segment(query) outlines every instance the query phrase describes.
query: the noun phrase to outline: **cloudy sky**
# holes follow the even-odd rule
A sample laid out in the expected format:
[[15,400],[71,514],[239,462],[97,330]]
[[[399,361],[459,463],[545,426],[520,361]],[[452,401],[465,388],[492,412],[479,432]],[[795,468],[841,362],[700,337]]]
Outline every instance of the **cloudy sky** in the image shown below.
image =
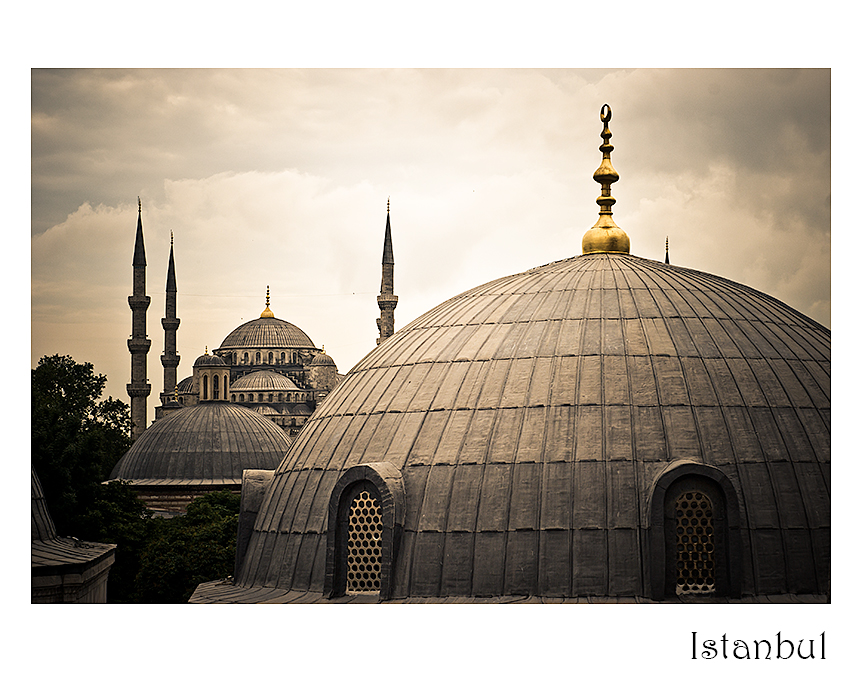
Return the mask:
[[32,365],[44,354],[69,354],[108,375],[107,393],[127,400],[132,260],[138,196],[142,199],[148,269],[150,415],[162,385],[164,290],[171,229],[174,233],[178,294],[180,377],[190,375],[193,360],[263,309],[267,284],[276,316],[298,325],[346,371],[374,347],[386,206],[390,199],[395,258],[396,328],[464,289],[534,266],[580,254],[581,237],[597,219],[599,187],[591,178],[601,159],[599,111],[604,103],[612,105],[613,161],[621,179],[613,188],[615,222],[630,235],[633,255],[662,260],[667,235],[672,263],[724,276],[767,292],[830,327],[830,70],[546,70],[530,69],[78,70],[32,71]]

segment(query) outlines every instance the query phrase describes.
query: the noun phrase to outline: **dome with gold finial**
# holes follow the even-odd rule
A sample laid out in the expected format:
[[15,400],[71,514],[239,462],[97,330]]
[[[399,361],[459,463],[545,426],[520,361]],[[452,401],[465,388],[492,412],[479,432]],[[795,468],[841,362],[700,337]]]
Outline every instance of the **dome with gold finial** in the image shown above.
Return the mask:
[[245,513],[233,585],[204,584],[191,601],[323,601],[374,592],[374,601],[469,601],[554,600],[589,597],[611,601],[725,601],[746,596],[751,601],[826,601],[830,583],[830,331],[767,294],[718,276],[628,254],[628,237],[611,222],[610,108],[603,108],[600,222],[585,236],[584,254],[498,279],[461,293],[412,321],[365,356],[315,410],[278,468],[261,487],[259,512]]
[[229,334],[215,351],[220,354],[231,351],[305,349],[316,349],[314,344],[308,336],[299,327],[276,317],[270,307],[269,287],[267,287],[266,306],[258,318],[243,324],[238,327]]
[[604,125],[601,135],[604,142],[599,148],[603,155],[601,164],[594,174],[593,179],[602,186],[601,194],[596,200],[600,207],[599,218],[595,225],[583,236],[582,249],[583,254],[602,253],[630,253],[630,243],[627,234],[614,223],[612,216],[612,205],[617,202],[611,195],[611,185],[620,179],[612,164],[610,155],[615,147],[609,143],[612,134],[608,127],[612,114],[610,106],[605,104],[602,108],[600,117]]

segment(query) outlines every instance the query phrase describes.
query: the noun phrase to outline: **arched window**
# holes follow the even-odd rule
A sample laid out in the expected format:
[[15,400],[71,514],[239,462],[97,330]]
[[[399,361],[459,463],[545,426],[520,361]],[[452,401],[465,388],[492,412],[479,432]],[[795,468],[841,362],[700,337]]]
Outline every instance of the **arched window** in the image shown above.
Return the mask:
[[368,484],[358,490],[357,494],[352,498],[347,515],[347,539],[346,592],[379,592],[380,586],[382,523],[379,500],[374,489]]
[[358,593],[379,593],[382,600],[391,597],[393,590],[393,570],[403,524],[405,496],[401,472],[387,462],[356,465],[343,473],[330,494],[327,537],[327,559],[324,586],[325,594],[330,597]]
[[248,352],[244,352],[243,355],[243,363],[245,363],[247,364],[249,360],[249,357]]
[[273,352],[269,352],[268,355],[268,363],[271,364],[273,363]]
[[712,504],[708,496],[697,490],[682,492],[675,502],[676,560],[677,578],[675,591],[677,595],[684,594],[707,594],[715,592],[715,535]]
[[236,398],[237,398],[235,394],[232,394],[231,397],[231,402],[236,402]]
[[261,393],[259,393],[257,398],[258,402],[262,402],[264,401],[263,394]]
[[273,393],[269,393],[268,396],[268,402],[273,402]]
[[284,402],[283,397],[284,394],[283,393],[279,393],[278,396],[278,401],[279,403],[283,403]]
[[650,498],[650,594],[655,600],[684,595],[710,595],[740,597],[742,589],[742,548],[738,497],[731,481],[716,467],[680,459],[670,464],[656,479]]
[[254,402],[254,395],[250,393],[248,397],[248,402]]
[[203,385],[202,392],[202,400],[208,400],[208,377],[203,375],[202,380]]
[[219,400],[220,395],[219,386],[219,376],[214,374],[213,379],[213,400]]
[[285,352],[281,352],[281,358],[280,356],[281,362],[282,363],[286,362],[285,361]]
[[259,351],[255,353],[255,363],[258,364],[261,362],[261,354]]

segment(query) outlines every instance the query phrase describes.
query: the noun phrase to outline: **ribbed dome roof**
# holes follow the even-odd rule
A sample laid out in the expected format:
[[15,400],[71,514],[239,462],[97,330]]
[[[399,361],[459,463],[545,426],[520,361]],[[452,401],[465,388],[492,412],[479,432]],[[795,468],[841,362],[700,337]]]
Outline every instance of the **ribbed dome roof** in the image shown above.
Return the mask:
[[201,366],[226,366],[226,363],[220,356],[207,354],[199,356],[192,365],[196,367]]
[[286,321],[272,317],[261,317],[243,324],[231,332],[224,340],[218,350],[252,349],[269,349],[304,348],[313,349],[314,345],[308,336],[298,327]]
[[299,390],[295,383],[288,377],[280,373],[268,370],[260,370],[245,375],[235,380],[230,387],[230,391],[274,391]]
[[327,354],[322,352],[315,356],[311,363],[312,366],[336,366],[334,360]]
[[355,465],[386,461],[401,473],[406,502],[399,554],[393,565],[394,596],[493,596],[519,594],[556,596],[648,594],[658,559],[646,552],[662,512],[650,508],[665,491],[664,475],[682,460],[699,463],[685,472],[717,474],[728,498],[729,538],[745,543],[728,545],[738,587],[746,594],[824,591],[829,570],[830,332],[825,328],[766,294],[716,276],[624,254],[595,253],[564,260],[485,284],[447,301],[408,325],[365,357],[315,411],[273,477],[238,577],[241,585],[323,590],[329,496],[338,477]]
[[205,402],[194,406],[182,408],[154,422],[138,439],[112,470],[111,479],[129,480],[137,484],[161,485],[214,483],[219,484],[239,484],[243,469],[274,469],[285,455],[291,443],[286,434],[271,421],[246,408],[222,402]]

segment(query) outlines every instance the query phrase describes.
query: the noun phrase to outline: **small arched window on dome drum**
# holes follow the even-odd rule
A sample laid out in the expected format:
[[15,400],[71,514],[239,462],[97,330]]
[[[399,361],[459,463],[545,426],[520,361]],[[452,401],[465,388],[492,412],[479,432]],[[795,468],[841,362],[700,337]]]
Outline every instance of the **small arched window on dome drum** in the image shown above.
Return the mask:
[[285,352],[281,352],[280,360],[282,364],[283,362],[284,364],[286,356],[285,353]]
[[202,400],[208,400],[208,378],[206,375],[202,377]]
[[393,590],[393,573],[403,522],[405,500],[401,473],[386,461],[355,466],[343,473],[330,494],[327,537],[327,559],[323,593],[330,598],[347,594],[378,593],[381,599],[391,598]]
[[243,363],[247,364],[249,360],[249,357],[248,352],[244,352],[243,355]]
[[231,402],[236,402],[237,397],[235,396],[237,395],[233,394],[231,396]]
[[269,352],[268,355],[268,363],[270,364],[274,363],[273,362],[274,357],[273,352]]
[[248,397],[248,402],[254,402],[254,395],[250,393]]
[[261,354],[259,351],[255,353],[255,362],[256,364],[260,364],[261,362]]
[[742,588],[742,549],[738,497],[732,483],[718,468],[699,463],[679,461],[672,464],[658,477],[652,493],[650,507],[651,532],[650,537],[651,595],[655,600],[694,595],[713,595],[721,597],[740,597]]
[[220,386],[219,385],[219,377],[217,374],[213,376],[213,400],[219,400],[220,393],[219,390]]
[[681,493],[675,504],[676,558],[677,578],[675,591],[677,595],[684,594],[707,594],[715,592],[715,534],[712,505],[708,496],[697,489]]
[[278,396],[278,401],[279,403],[283,403],[284,402],[283,397],[283,393],[279,393]]

